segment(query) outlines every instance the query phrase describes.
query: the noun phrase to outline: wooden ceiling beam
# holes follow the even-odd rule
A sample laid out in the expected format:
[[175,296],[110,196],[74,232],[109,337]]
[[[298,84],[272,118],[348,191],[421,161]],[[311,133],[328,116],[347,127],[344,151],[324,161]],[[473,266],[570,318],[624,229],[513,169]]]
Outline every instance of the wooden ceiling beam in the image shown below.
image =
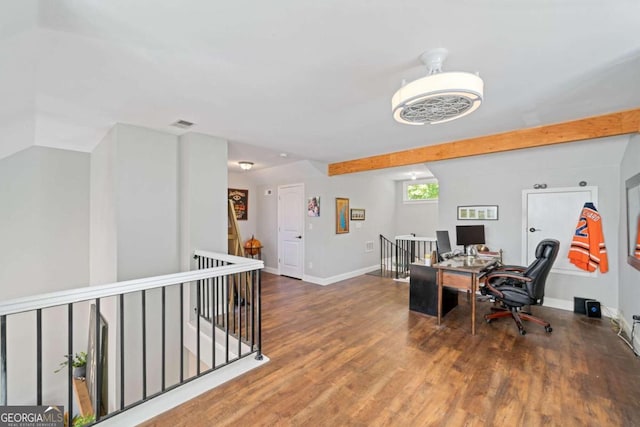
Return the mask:
[[604,137],[635,133],[640,133],[640,108],[597,116],[561,123],[524,129],[440,144],[329,164],[328,169],[329,176],[395,167],[456,158],[558,144]]

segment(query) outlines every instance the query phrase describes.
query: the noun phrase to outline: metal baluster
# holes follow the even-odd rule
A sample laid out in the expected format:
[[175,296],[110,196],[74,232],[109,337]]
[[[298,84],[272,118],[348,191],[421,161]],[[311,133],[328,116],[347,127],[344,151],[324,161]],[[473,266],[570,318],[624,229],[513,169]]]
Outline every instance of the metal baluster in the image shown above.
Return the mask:
[[142,386],[143,400],[146,400],[147,396],[147,372],[146,337],[146,290],[143,290],[141,298],[142,318],[142,382]]
[[103,340],[102,333],[100,326],[101,315],[100,308],[100,298],[97,298],[95,303],[96,309],[95,324],[96,350],[96,376],[95,381],[96,387],[94,411],[97,422],[101,417],[102,379],[103,381],[102,374],[103,370],[102,359],[104,349],[102,345]]
[[256,271],[250,271],[250,289],[252,297],[251,300],[251,307],[250,311],[251,319],[251,332],[250,330],[251,338],[250,343],[252,352],[254,351],[255,341],[255,301],[256,297],[255,288],[255,281],[256,277],[255,275]]
[[225,276],[226,284],[224,288],[224,295],[226,308],[225,313],[225,363],[229,363],[229,313],[230,309],[229,294],[229,288],[231,285],[229,280],[229,276]]
[[125,348],[124,325],[124,311],[125,307],[124,302],[124,294],[120,294],[119,299],[119,306],[120,314],[119,323],[120,345],[120,409],[122,410],[125,405]]
[[258,345],[258,352],[256,358],[258,360],[263,360],[262,351],[262,345],[261,314],[261,277],[260,270],[256,270],[257,282],[256,300],[257,320]]
[[201,351],[200,346],[201,342],[200,337],[200,316],[199,314],[201,310],[201,291],[200,286],[196,286],[196,294],[197,292],[196,299],[197,303],[196,312],[198,315],[196,317],[196,375],[200,376],[201,371],[200,370]]
[[180,283],[180,291],[179,302],[180,306],[179,309],[180,317],[179,315],[180,345],[179,349],[180,359],[180,383],[184,382],[184,329],[183,325],[184,317],[184,283]]
[[0,318],[0,386],[0,404],[6,407],[8,398],[7,391],[7,336],[6,319],[6,315],[2,315]]
[[[238,348],[237,355],[239,359],[241,356],[242,320],[242,311],[241,298],[242,282],[244,273],[239,273],[236,275],[237,279],[238,296],[237,294],[238,304],[237,303],[238,311],[237,334]],[[246,294],[245,297],[246,300]]]
[[212,369],[216,369],[216,357],[215,353],[216,343],[216,326],[214,316],[215,318],[215,302],[216,304],[215,297],[215,278],[210,278],[210,285],[211,286],[210,293],[211,297],[210,301],[212,318],[211,316],[212,345]]
[[162,318],[161,323],[161,334],[162,332],[161,341],[161,347],[162,345],[161,354],[161,388],[164,393],[165,389],[165,384],[166,386],[165,377],[165,372],[166,356],[165,352],[166,334],[166,287],[162,287],[161,301],[161,314]]
[[[71,303],[67,305],[68,317],[68,336],[67,351],[68,355],[73,355],[73,304]],[[72,367],[70,363],[67,370],[68,387],[67,394],[68,408],[73,408],[73,390],[72,383],[73,379],[72,372]],[[68,411],[71,413],[71,410]]]
[[[37,344],[36,355],[37,363],[36,361],[37,377],[37,391],[36,389],[37,397],[37,404],[38,406],[42,405],[42,310],[37,308],[36,313],[36,338]],[[69,366],[72,365],[71,361],[73,360],[69,359]]]

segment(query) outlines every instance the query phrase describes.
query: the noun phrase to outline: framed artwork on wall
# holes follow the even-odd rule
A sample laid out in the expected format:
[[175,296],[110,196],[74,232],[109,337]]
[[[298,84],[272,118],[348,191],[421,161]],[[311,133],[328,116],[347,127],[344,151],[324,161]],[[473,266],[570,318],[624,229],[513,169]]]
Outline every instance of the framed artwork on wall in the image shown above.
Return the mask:
[[349,198],[336,198],[336,234],[340,234],[349,233]]
[[353,208],[355,209],[350,209],[350,219],[356,221],[364,221],[365,219],[365,209]]
[[319,217],[320,215],[320,196],[316,196],[308,198],[308,207],[307,205],[308,212],[308,216],[311,217]]
[[498,220],[498,205],[475,205],[473,206],[458,206],[457,211],[457,220]]
[[626,180],[625,184],[626,190],[626,202],[627,232],[627,263],[640,271],[640,173],[639,173]]
[[234,205],[234,208],[237,220],[248,220],[248,190],[244,189],[238,189],[228,188],[228,199],[233,201]]

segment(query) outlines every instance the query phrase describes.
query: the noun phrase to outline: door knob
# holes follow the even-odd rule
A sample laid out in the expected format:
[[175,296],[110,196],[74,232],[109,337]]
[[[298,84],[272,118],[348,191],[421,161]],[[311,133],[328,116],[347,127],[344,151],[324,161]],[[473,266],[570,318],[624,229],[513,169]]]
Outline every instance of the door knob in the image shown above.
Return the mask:
[[301,239],[303,237],[300,235],[295,237],[298,239]]
[[529,230],[530,232],[541,231],[540,229],[537,229],[533,227],[529,228]]

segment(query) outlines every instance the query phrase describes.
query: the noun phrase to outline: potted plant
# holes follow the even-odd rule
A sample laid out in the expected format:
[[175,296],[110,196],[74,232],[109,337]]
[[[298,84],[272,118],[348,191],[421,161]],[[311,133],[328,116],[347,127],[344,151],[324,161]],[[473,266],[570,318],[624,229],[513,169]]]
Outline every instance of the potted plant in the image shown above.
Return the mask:
[[82,427],[91,424],[95,422],[95,415],[93,414],[90,414],[86,415],[77,415],[73,417],[72,422],[72,427]]
[[74,378],[83,378],[86,376],[87,352],[81,352],[79,353],[75,353],[75,356],[71,355],[65,355],[65,360],[59,364],[59,368],[55,372],[57,373],[70,364],[74,368],[73,373]]

